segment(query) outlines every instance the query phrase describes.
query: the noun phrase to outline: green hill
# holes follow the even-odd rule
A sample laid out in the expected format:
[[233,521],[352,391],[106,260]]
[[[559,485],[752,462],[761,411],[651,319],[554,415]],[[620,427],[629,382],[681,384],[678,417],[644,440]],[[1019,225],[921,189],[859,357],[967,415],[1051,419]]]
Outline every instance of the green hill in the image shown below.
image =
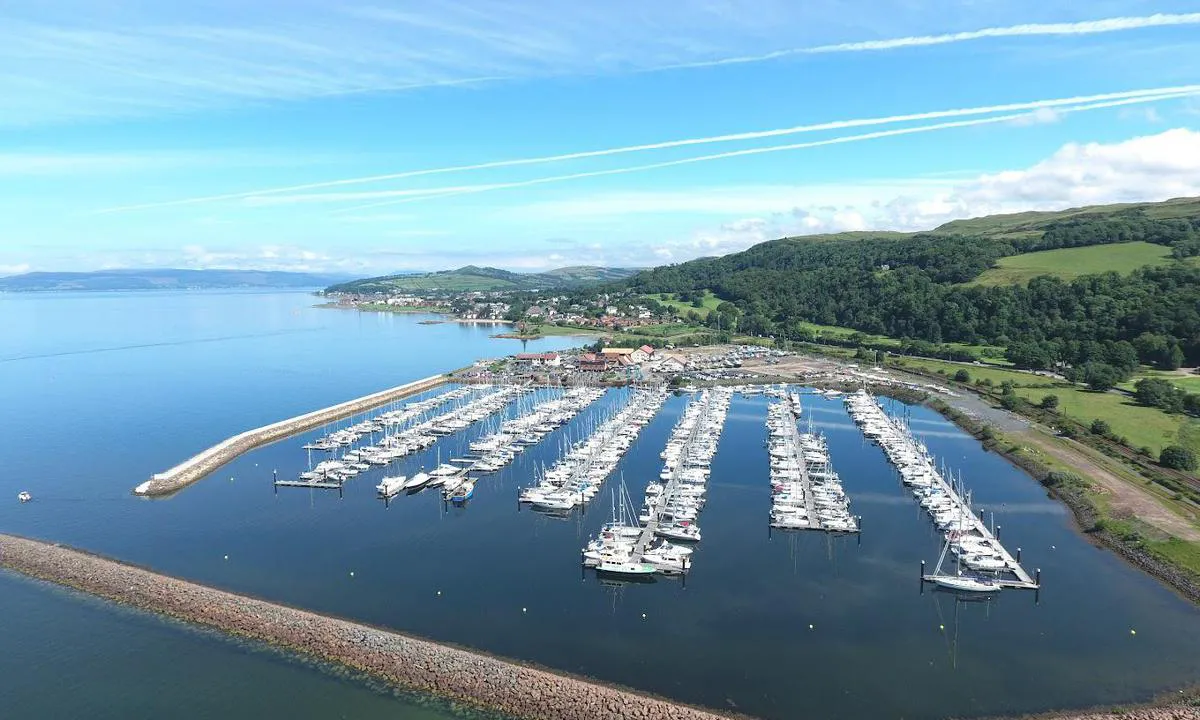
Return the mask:
[[519,273],[495,268],[468,265],[454,270],[420,274],[407,274],[378,277],[331,285],[325,292],[331,294],[382,294],[402,292],[469,292],[538,290],[576,287],[586,284],[621,280],[634,274],[637,269],[590,266],[575,266],[560,268],[540,273]]
[[951,223],[932,232],[907,235],[865,233],[772,240],[728,256],[702,259],[642,271],[620,285],[639,295],[660,298],[712,294],[738,309],[704,317],[706,324],[749,334],[804,340],[813,338],[813,325],[849,328],[869,336],[882,336],[922,354],[973,360],[967,346],[1003,346],[1010,361],[1028,367],[1072,366],[1082,373],[1106,372],[1110,366],[1127,375],[1140,361],[1153,364],[1180,353],[1189,365],[1200,360],[1200,199],[1004,216]]
[[1120,214],[1140,213],[1151,220],[1200,218],[1200,198],[1177,198],[1157,203],[1130,203],[1080,207],[1059,211],[1015,213],[952,221],[931,231],[938,234],[967,235],[992,239],[1005,239],[1039,237],[1050,227],[1057,223],[1070,220],[1111,218]]

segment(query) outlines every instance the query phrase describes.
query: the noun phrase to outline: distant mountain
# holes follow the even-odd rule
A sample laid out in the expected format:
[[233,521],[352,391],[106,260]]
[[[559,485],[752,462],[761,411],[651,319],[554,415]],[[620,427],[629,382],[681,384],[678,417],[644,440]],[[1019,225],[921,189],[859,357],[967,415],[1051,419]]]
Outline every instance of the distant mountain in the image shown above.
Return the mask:
[[0,292],[108,291],[131,290],[163,290],[241,288],[304,288],[321,287],[353,277],[342,274],[310,273],[271,271],[160,269],[118,269],[89,272],[34,272],[0,278]]
[[562,288],[623,279],[636,273],[638,269],[589,266],[571,266],[539,273],[520,273],[494,268],[469,265],[453,270],[419,274],[399,274],[340,283],[326,288],[327,293],[379,294],[399,292],[446,291],[456,292],[522,290]]

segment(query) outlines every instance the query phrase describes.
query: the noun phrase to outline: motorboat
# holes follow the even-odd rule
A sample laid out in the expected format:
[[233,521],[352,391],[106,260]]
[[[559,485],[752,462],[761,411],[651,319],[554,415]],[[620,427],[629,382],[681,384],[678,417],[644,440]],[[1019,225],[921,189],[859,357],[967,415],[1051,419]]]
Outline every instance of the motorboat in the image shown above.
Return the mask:
[[598,572],[610,575],[621,576],[646,577],[654,574],[657,570],[652,564],[644,562],[635,562],[631,560],[625,561],[602,561],[597,567]]
[[450,501],[456,504],[461,504],[472,498],[475,486],[474,480],[463,480],[458,486],[449,496]]
[[17,495],[19,502],[26,503],[32,500],[32,495],[27,491],[22,491]]
[[383,477],[380,482],[376,487],[377,492],[382,497],[391,497],[404,490],[408,479],[406,476],[394,476],[390,477]]
[[431,479],[431,475],[426,472],[422,471],[417,473],[407,480],[404,485],[405,490],[410,491],[420,489],[429,483]]

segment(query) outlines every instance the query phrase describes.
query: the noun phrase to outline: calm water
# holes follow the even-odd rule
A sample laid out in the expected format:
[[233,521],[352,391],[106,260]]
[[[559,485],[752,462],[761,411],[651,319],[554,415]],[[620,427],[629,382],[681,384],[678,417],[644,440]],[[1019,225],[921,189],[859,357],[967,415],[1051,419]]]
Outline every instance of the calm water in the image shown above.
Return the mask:
[[[961,471],[979,503],[995,512],[1006,545],[1022,548],[1026,566],[1043,568],[1042,595],[1008,591],[990,603],[956,603],[951,596],[918,589],[919,562],[937,558],[938,538],[877,447],[864,443],[839,402],[807,397],[805,412],[827,433],[835,465],[864,524],[862,539],[768,533],[764,398],[735,398],[717,456],[693,572],[687,581],[610,587],[579,571],[579,547],[608,515],[606,496],[567,522],[517,510],[516,493],[540,464],[552,464],[565,437],[575,437],[624,397],[617,390],[478,487],[468,507],[446,509],[432,492],[399,497],[386,508],[373,497],[378,469],[348,482],[345,493],[271,488],[271,470],[293,476],[309,462],[299,437],[259,449],[168,501],[131,498],[129,488],[202,447],[241,429],[519,348],[481,328],[416,324],[418,317],[315,310],[303,294],[228,294],[1,297],[0,402],[0,529],[74,544],[210,584],[593,676],[697,703],[766,717],[907,718],[982,715],[1140,699],[1200,677],[1200,612],[1072,532],[1067,514],[1031,480],[929,411],[897,407],[950,467]],[[121,716],[169,706],[179,717],[261,717],[265,707],[295,717],[439,717],[438,712],[266,652],[0,574],[0,632],[16,651],[0,657],[0,703],[22,717]],[[659,469],[658,453],[687,398],[672,398],[618,468],[635,497]],[[440,442],[443,458],[461,452],[482,426]],[[437,461],[433,451],[403,461],[402,473]],[[8,499],[28,488],[38,500],[24,507]],[[561,347],[573,341],[559,338],[532,347]]]

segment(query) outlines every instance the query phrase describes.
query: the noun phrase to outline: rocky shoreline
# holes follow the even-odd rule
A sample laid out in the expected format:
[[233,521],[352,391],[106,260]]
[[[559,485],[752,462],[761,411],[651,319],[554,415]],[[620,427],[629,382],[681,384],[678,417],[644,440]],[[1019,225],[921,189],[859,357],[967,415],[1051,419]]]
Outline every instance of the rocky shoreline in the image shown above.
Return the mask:
[[0,567],[92,594],[112,601],[281,647],[324,661],[337,663],[404,689],[427,693],[517,718],[533,720],[590,720],[597,718],[640,720],[727,720],[733,716],[683,705],[654,697],[415,638],[393,632],[218,590],[58,545],[0,534]]

